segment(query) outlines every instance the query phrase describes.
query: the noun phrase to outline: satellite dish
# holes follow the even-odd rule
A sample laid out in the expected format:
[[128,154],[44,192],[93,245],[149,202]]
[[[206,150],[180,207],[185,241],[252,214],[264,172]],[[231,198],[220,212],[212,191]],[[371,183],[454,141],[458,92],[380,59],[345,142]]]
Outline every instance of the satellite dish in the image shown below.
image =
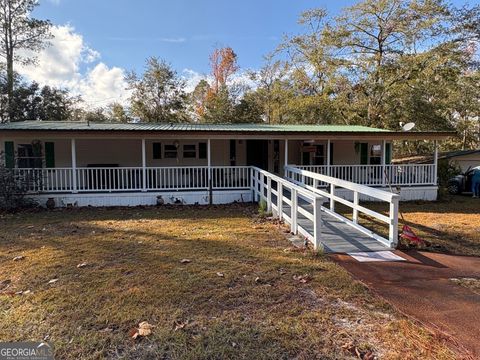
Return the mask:
[[415,127],[415,123],[412,122],[408,123],[403,125],[403,124],[401,125],[402,129],[402,130],[406,132],[411,130]]

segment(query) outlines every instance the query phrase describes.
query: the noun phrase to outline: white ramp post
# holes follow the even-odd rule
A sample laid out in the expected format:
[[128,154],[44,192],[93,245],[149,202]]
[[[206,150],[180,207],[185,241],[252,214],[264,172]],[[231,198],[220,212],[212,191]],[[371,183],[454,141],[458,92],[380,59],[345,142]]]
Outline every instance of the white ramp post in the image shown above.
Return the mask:
[[353,221],[356,225],[358,222],[358,211],[359,199],[359,195],[358,191],[354,191],[354,198],[353,217]]
[[260,175],[260,201],[264,200],[265,196],[265,176],[263,172],[261,172]]
[[322,198],[320,197],[315,197],[313,205],[313,212],[314,226],[313,233],[314,247],[314,251],[322,251],[323,247],[321,241],[321,235],[322,221],[321,210]]
[[145,139],[142,139],[142,184],[142,192],[146,192],[147,190],[147,183],[146,185],[147,178],[146,159],[146,143]]
[[327,175],[330,176],[331,176],[331,141],[329,138],[327,141],[327,157],[326,161],[327,165]]
[[334,184],[330,184],[330,196],[331,194],[330,201],[330,211],[334,212],[335,210],[335,202],[334,198],[335,194],[335,186]]
[[210,205],[214,204],[213,203],[213,186],[212,181],[213,181],[212,177],[211,158],[211,140],[207,138],[207,165],[208,177],[207,175],[208,182],[209,202]]
[[271,212],[272,210],[272,201],[271,182],[271,178],[269,175],[267,178],[267,212]]
[[397,248],[396,247],[398,243],[398,224],[399,202],[399,197],[400,196],[396,195],[392,197],[390,204],[390,211],[389,218],[390,216],[389,233],[389,239],[390,247],[395,248]]
[[78,192],[77,187],[77,172],[76,153],[76,141],[75,139],[71,139],[71,154],[72,174],[72,193],[76,193]]
[[434,142],[434,177],[432,180],[433,185],[437,185],[438,181],[438,143],[436,139]]
[[381,149],[381,169],[382,173],[381,175],[382,183],[382,187],[385,187],[386,185],[386,141],[384,140],[382,140]]
[[277,182],[277,205],[278,217],[281,221],[283,218],[283,185],[281,182]]
[[288,158],[288,139],[285,139],[285,143],[284,166],[284,178],[287,178],[287,174]]
[[298,201],[297,190],[292,188],[291,193],[291,233],[296,234],[297,234],[298,229],[297,218],[297,205]]

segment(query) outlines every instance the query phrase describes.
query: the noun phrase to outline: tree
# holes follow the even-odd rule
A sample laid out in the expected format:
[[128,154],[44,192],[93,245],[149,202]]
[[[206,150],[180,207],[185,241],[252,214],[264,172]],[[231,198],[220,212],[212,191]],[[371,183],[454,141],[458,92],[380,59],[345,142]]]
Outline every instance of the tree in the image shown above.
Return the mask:
[[223,48],[219,48],[215,49],[210,56],[210,62],[211,70],[213,78],[213,82],[212,91],[216,94],[222,87],[226,87],[228,81],[230,77],[238,71],[239,67],[237,63],[237,55],[230,46]]
[[133,71],[128,74],[126,79],[133,92],[130,100],[131,104],[131,111],[133,116],[138,116],[142,121],[151,122],[180,122],[188,120],[186,113],[186,102],[187,98],[184,89],[186,84],[171,67],[168,63],[155,57],[152,57],[146,60],[146,68],[141,78]]
[[[35,60],[31,54],[40,50],[46,45],[46,40],[50,39],[50,22],[46,20],[40,20],[30,17],[31,13],[38,4],[38,0],[0,0],[0,27],[1,31],[0,42],[0,56],[5,59],[6,63],[7,79],[7,95],[9,112],[11,111],[10,107],[12,103],[15,79],[14,70],[14,62],[28,63]],[[28,53],[30,55],[22,55],[20,51]]]
[[218,123],[222,123],[235,122],[235,106],[238,96],[242,91],[241,86],[237,85],[231,84],[231,78],[239,68],[237,62],[237,56],[231,47],[215,49],[211,54],[210,59],[211,75],[213,79],[211,85],[205,81],[199,83],[194,92],[196,97],[199,101],[197,114],[201,122]]
[[109,114],[108,118],[109,117],[112,121],[119,122],[127,122],[132,121],[130,117],[127,113],[123,105],[117,102],[114,102],[108,106]]

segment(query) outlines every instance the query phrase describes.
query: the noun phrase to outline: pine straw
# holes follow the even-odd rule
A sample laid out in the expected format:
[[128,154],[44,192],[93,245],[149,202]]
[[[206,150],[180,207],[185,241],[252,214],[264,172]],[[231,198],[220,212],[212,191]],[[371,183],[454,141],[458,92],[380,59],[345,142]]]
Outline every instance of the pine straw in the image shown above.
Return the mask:
[[[435,359],[452,359],[456,357],[448,340],[437,337],[407,320],[373,295],[361,284],[355,281],[341,268],[322,256],[314,256],[308,251],[294,251],[285,238],[284,231],[277,224],[261,221],[255,216],[256,209],[251,206],[234,205],[222,207],[200,207],[81,209],[0,216],[0,285],[0,337],[1,341],[48,340],[53,344],[58,358],[75,359],[123,358],[206,359],[315,359],[353,358],[369,351],[384,359],[410,358]],[[139,340],[130,339],[129,334],[143,320],[155,326],[151,335]],[[12,261],[18,255],[26,256],[24,260]],[[30,294],[14,295],[30,289]],[[183,258],[192,262],[180,263]],[[58,282],[48,284],[55,277]],[[305,283],[297,279],[311,279]]]

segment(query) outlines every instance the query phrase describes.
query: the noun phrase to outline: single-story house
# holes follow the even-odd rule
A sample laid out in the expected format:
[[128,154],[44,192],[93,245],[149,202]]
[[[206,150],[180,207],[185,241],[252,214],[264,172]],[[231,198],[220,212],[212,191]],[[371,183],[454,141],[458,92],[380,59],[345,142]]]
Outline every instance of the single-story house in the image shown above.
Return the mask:
[[[473,149],[471,150],[463,150],[444,152],[440,152],[438,155],[438,161],[448,161],[452,166],[456,166],[464,173],[469,169],[480,165],[480,149]],[[414,163],[421,164],[430,163],[434,160],[432,155],[423,155],[425,156],[420,156],[404,157],[397,159],[392,160],[393,163],[398,164],[403,164]]]
[[0,124],[0,149],[4,153],[0,158],[4,165],[27,179],[30,195],[42,201],[53,197],[58,206],[75,203],[80,206],[139,205],[155,204],[158,200],[167,203],[223,203],[252,200],[250,168],[256,167],[280,176],[284,175],[285,166],[292,166],[352,182],[388,190],[390,185],[401,189],[401,197],[405,200],[417,199],[434,200],[437,196],[437,150],[428,164],[393,165],[391,160],[395,151],[393,140],[428,140],[436,143],[453,135],[448,132],[401,132],[361,126],[339,125],[205,124],[129,123],[104,123],[49,121],[26,121]]

